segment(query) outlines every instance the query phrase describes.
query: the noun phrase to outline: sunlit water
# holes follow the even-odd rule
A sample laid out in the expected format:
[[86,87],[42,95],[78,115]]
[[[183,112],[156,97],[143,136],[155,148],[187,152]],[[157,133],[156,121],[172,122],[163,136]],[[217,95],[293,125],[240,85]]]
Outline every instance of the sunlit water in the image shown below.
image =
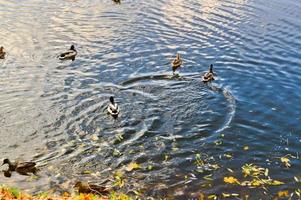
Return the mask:
[[[131,162],[139,163],[142,169],[126,173],[125,191],[140,190],[147,196],[184,199],[198,196],[199,191],[208,194],[219,194],[226,192],[249,194],[255,199],[271,196],[280,190],[288,189],[292,191],[299,186],[293,177],[300,174],[301,161],[297,158],[292,160],[292,167],[288,169],[284,167],[279,158],[288,154],[299,156],[301,141],[301,74],[300,70],[301,22],[301,2],[291,0],[254,1],[244,0],[221,1],[217,0],[188,0],[124,1],[119,5],[109,1],[39,1],[33,0],[16,2],[0,0],[0,43],[7,52],[6,59],[0,61],[0,154],[2,158],[36,160],[41,167],[41,178],[23,177],[15,174],[10,179],[0,176],[1,183],[17,186],[32,192],[53,188],[58,191],[68,190],[75,180],[86,180],[96,182],[109,178],[118,170],[122,170]],[[247,162],[269,168],[271,177],[286,183],[282,186],[251,190],[246,187],[232,186],[223,182],[223,176],[234,176],[241,178],[241,166]],[[105,113],[108,99],[113,94],[122,109],[119,117],[116,121]],[[77,47],[78,55],[75,61],[60,62],[56,56],[69,48],[72,43]],[[170,62],[178,51],[184,59],[184,67],[179,71],[180,77],[172,77]],[[218,77],[212,84],[206,85],[201,82],[201,75],[212,62]],[[194,162],[197,154],[210,163],[219,165],[221,169],[200,171]],[[203,177],[212,174],[209,180]],[[235,173],[230,173],[227,168],[232,169]],[[243,150],[245,146],[249,147],[248,151]],[[234,156],[229,158],[225,154]]]

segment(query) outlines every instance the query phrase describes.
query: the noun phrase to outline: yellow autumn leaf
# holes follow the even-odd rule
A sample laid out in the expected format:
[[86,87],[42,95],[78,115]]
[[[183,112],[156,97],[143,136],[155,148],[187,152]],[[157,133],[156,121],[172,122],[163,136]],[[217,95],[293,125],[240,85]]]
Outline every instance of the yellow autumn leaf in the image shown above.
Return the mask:
[[216,200],[217,199],[217,195],[213,194],[211,195],[210,196],[209,194],[208,199],[211,199]]
[[279,199],[280,198],[285,197],[289,197],[289,191],[287,190],[283,190],[285,191],[279,191],[278,194]]
[[224,177],[224,181],[225,183],[234,184],[240,184],[240,182],[238,181],[239,180],[234,177],[230,176],[231,177]]
[[244,148],[242,148],[246,151],[249,150],[249,146],[244,146]]
[[130,163],[129,163],[126,169],[128,172],[132,171],[133,170],[141,168],[142,167],[138,164],[134,162]]
[[277,180],[272,180],[274,181],[271,181],[270,185],[274,185],[274,186],[278,185],[282,185],[285,183]]
[[283,164],[288,168],[291,166],[290,161],[290,159],[286,157],[281,157],[280,159]]
[[261,186],[262,184],[263,183],[259,180],[255,180],[255,178],[251,183],[252,186],[257,187]]

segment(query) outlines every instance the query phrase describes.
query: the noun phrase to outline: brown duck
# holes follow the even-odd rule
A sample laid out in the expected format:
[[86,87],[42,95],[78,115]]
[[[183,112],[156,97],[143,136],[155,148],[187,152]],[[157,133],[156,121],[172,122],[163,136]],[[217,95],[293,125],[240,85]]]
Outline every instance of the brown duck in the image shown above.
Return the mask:
[[202,77],[202,81],[205,83],[210,82],[216,79],[214,79],[213,65],[211,64],[209,67],[209,71],[205,73],[204,74]]
[[175,74],[175,72],[180,66],[181,68],[182,63],[182,59],[180,58],[180,54],[178,53],[177,52],[176,57],[172,62],[172,66],[173,74]]
[[78,181],[75,185],[74,187],[77,188],[79,193],[92,193],[96,194],[105,195],[109,194],[109,191],[107,187],[99,185],[92,184],[85,182]]
[[32,174],[37,175],[38,169],[35,162],[21,162],[15,161],[17,162],[12,162],[8,159],[7,158],[3,160],[3,164],[2,165],[8,164],[8,168],[9,167],[7,171],[11,171],[9,172],[15,171],[22,175],[29,175],[29,173],[34,173]]
[[5,53],[4,48],[2,45],[0,48],[0,59],[4,59],[5,57],[6,51]]
[[69,50],[65,52],[60,54],[59,57],[60,60],[70,60],[74,61],[77,54],[77,50],[76,50],[74,45],[71,45],[71,46]]

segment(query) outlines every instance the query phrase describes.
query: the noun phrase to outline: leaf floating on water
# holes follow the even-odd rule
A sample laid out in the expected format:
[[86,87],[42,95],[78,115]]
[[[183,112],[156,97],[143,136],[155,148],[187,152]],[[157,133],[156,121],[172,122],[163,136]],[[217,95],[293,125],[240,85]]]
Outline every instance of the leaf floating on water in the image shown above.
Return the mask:
[[122,154],[118,149],[114,149],[113,152],[113,156],[114,156],[118,157],[122,155]]
[[298,197],[300,198],[301,196],[301,189],[297,189],[295,192]]
[[244,175],[244,177],[250,176],[253,177],[257,177],[261,175],[264,175],[265,173],[265,168],[262,168],[252,164],[245,164],[242,168],[242,172]]
[[217,198],[217,195],[213,194],[211,195],[209,195],[208,198],[209,200],[213,199],[211,200],[217,200],[218,196]]
[[294,176],[294,180],[297,182],[301,182],[301,178],[298,176]]
[[206,181],[207,180],[212,181],[213,180],[212,175],[213,174],[210,174],[203,177]]
[[96,141],[100,140],[99,139],[97,134],[93,134],[91,137],[91,140]]
[[234,172],[232,169],[228,168],[227,169],[228,171],[232,173]]
[[240,182],[238,181],[239,180],[234,177],[230,176],[231,177],[224,177],[224,181],[225,183],[234,184],[238,184],[239,186]]
[[141,167],[140,165],[134,162],[133,162],[129,164],[128,165],[126,169],[128,172],[138,169],[142,168]]
[[278,197],[281,198],[285,197],[289,197],[289,191],[287,190],[283,191],[279,191],[278,193]]
[[281,157],[280,159],[283,164],[288,168],[291,167],[290,160],[290,159],[284,156],[285,157]]
[[282,185],[285,183],[277,180],[272,180],[270,183],[270,185],[275,185],[273,186]]
[[234,157],[230,154],[224,154],[225,157],[231,159]]
[[230,193],[232,194],[228,193],[222,193],[223,197],[226,198],[235,197],[239,197],[239,194],[235,193]]
[[169,159],[169,155],[165,154],[164,158],[164,162],[165,162]]
[[85,170],[81,173],[84,174],[92,174],[92,171],[89,170]]
[[222,141],[221,140],[217,140],[213,142],[216,144],[214,145],[218,146],[222,144]]
[[154,167],[152,165],[148,165],[147,169],[148,167],[148,170],[153,170]]
[[242,148],[246,151],[249,150],[249,146],[244,146],[244,148]]
[[264,174],[266,176],[268,176],[269,172],[269,170],[270,169],[266,168]]

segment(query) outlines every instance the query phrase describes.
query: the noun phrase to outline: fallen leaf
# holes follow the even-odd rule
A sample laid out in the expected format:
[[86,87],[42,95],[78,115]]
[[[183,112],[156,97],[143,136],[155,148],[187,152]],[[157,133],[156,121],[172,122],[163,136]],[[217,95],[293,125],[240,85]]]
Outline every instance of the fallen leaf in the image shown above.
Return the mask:
[[291,166],[290,161],[290,159],[286,157],[281,157],[280,159],[283,164],[288,168]]
[[242,148],[246,151],[249,150],[249,146],[244,146],[244,148]]
[[133,170],[141,168],[140,165],[134,162],[133,162],[129,164],[128,165],[126,169],[128,172],[132,171]]
[[280,198],[285,197],[289,197],[289,191],[287,190],[283,191],[279,191],[278,194],[279,199]]
[[230,176],[231,177],[224,177],[224,181],[225,183],[234,184],[240,184],[240,182],[238,181],[239,180],[234,177]]

